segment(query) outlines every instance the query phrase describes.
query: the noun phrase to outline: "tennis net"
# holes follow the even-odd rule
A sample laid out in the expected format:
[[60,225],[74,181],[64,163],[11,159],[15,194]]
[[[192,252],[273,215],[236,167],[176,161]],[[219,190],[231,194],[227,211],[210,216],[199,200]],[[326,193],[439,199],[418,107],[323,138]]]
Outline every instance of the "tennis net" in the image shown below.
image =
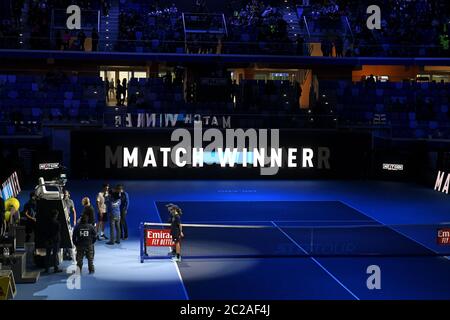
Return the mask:
[[[325,256],[340,256],[344,257],[359,256],[450,256],[450,223],[423,225],[416,224],[390,225],[383,225],[373,222],[361,224],[319,225],[313,226],[279,222],[270,222],[261,225],[207,224],[183,224],[183,232],[184,236],[181,241],[182,253],[183,258],[283,257]],[[170,255],[172,242],[170,236],[169,225],[161,223],[143,223],[144,255],[151,257],[162,257]]]

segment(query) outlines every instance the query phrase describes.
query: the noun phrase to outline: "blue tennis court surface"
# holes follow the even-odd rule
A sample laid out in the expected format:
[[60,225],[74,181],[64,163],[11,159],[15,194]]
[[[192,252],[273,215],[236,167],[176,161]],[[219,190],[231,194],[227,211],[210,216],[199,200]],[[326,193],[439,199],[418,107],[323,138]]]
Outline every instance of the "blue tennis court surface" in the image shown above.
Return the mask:
[[[445,256],[430,256],[435,250],[449,250],[449,247],[438,247],[436,243],[436,229],[413,227],[409,225],[431,225],[449,221],[450,203],[445,195],[420,186],[402,183],[356,181],[119,181],[124,183],[130,196],[129,215],[130,239],[114,247],[106,246],[104,241],[96,244],[96,275],[83,275],[80,290],[66,289],[67,274],[41,276],[37,284],[19,284],[17,299],[297,299],[450,299],[450,262]],[[183,224],[266,225],[281,228],[275,232],[276,239],[295,252],[295,256],[272,251],[266,257],[211,258],[211,254],[222,255],[221,249],[234,253],[250,250],[246,254],[264,255],[267,251],[257,252],[263,248],[269,248],[273,242],[274,230],[264,239],[257,234],[246,243],[241,243],[242,233],[233,238],[217,233],[209,245],[202,249],[208,258],[185,259],[177,264],[168,259],[139,261],[139,223],[167,221],[168,217],[165,205],[171,201],[183,209]],[[320,256],[310,256],[309,235],[301,232],[292,226],[313,227],[345,226],[344,230],[338,229],[330,235],[333,240],[342,237],[339,243],[350,244],[356,254],[376,244],[375,250],[390,253],[407,252],[407,256]],[[104,181],[70,181],[68,186],[79,213],[81,198],[88,195],[93,200]],[[381,273],[381,290],[367,289],[367,268],[372,265],[380,266]],[[394,228],[376,229],[384,232],[356,233],[347,227],[363,225],[377,228],[384,225],[398,225]],[[323,236],[315,231],[313,245],[327,243],[326,236],[330,229]],[[186,230],[186,238],[183,244],[185,250],[189,249],[187,241],[198,236]]]
[[[190,299],[373,299],[434,298],[445,299],[450,298],[450,261],[443,257],[435,257],[433,249],[402,232],[388,227],[379,228],[374,226],[382,226],[379,222],[338,201],[185,201],[175,203],[183,209],[183,224],[244,224],[263,225],[271,223],[280,229],[263,232],[256,230],[240,230],[222,235],[220,230],[201,230],[200,237],[210,236],[205,245],[211,249],[195,248],[206,256],[237,253],[244,249],[243,258],[187,259],[178,264],[182,279]],[[342,250],[341,244],[351,245],[356,255],[351,257],[352,252],[336,253],[307,257],[311,250],[308,246],[310,238],[303,228],[298,229],[293,226],[323,226],[316,231],[315,237],[326,243],[329,237],[338,246],[337,250]],[[282,251],[263,258],[244,258],[245,254],[252,255],[252,250],[246,252],[250,246],[255,251],[261,249],[264,256],[275,243],[289,243],[298,249],[296,257],[286,258]],[[380,290],[369,290],[367,284],[368,277],[367,268],[372,265],[377,265],[381,271],[382,286]],[[167,220],[166,202],[156,202],[161,221]],[[436,242],[436,227],[425,229],[431,241]],[[357,256],[369,249],[374,249],[371,253],[382,256]],[[368,228],[351,228],[363,225]],[[238,247],[241,241],[246,248]],[[187,247],[185,251],[191,252],[192,248]]]

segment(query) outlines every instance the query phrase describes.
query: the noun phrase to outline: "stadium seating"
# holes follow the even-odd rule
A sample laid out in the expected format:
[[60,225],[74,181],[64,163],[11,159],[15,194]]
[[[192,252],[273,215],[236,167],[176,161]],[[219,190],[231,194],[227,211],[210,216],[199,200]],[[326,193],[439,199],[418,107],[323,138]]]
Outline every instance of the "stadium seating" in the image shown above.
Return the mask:
[[189,90],[185,100],[182,85],[166,81],[162,78],[153,78],[149,79],[131,79],[128,88],[128,110],[144,110],[150,112],[196,112],[204,114],[220,113],[224,114],[235,113],[257,113],[261,112],[293,114],[299,107],[298,101],[300,93],[297,86],[287,81],[270,81],[244,80],[237,84],[233,84],[229,81],[222,84],[201,81],[195,84],[195,88]]
[[[2,13],[0,28],[0,48],[85,50],[83,43],[86,36],[77,32],[52,29],[52,9],[63,11],[68,5],[79,4],[85,13],[90,10],[101,11],[101,21],[107,18],[111,7],[119,16],[105,30],[96,30],[100,35],[100,50],[144,52],[248,54],[309,54],[309,50],[299,50],[297,45],[307,43],[321,43],[323,55],[352,56],[388,56],[449,57],[450,3],[444,0],[434,1],[381,0],[377,2],[383,9],[380,30],[369,30],[366,25],[367,15],[366,8],[374,3],[367,1],[341,0],[310,0],[308,7],[299,1],[249,1],[229,0],[205,7],[194,6],[193,1],[175,0],[171,3],[150,2],[142,0],[80,0],[76,1],[58,0],[30,1],[26,7],[24,0],[12,1],[9,9]],[[186,32],[187,16],[191,11],[201,14],[191,21],[206,32],[194,33]],[[225,24],[225,34],[213,33],[222,17]],[[107,35],[117,28],[118,38]],[[71,38],[70,44],[65,44],[67,36]],[[104,20],[98,23],[103,26]]]
[[88,121],[97,121],[102,112],[105,105],[105,96],[103,83],[100,78],[94,76],[90,77],[66,76],[61,73],[49,73],[45,76],[11,75],[0,75],[0,108],[2,112],[2,120],[8,124],[2,130],[11,133],[17,132],[32,133],[38,131],[43,122],[50,120],[54,123],[78,123]]
[[450,83],[420,82],[376,82],[324,81],[320,81],[320,98],[319,105],[327,103],[333,106],[339,115],[341,125],[363,125],[370,126],[374,125],[387,126],[394,137],[439,138],[450,138],[450,129],[448,125],[450,117],[449,109],[450,97]]

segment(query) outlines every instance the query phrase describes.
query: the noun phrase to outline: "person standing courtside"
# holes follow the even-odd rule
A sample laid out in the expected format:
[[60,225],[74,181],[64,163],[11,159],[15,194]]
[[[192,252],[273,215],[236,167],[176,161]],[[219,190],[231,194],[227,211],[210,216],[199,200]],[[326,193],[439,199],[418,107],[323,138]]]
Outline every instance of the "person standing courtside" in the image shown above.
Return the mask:
[[171,234],[175,249],[173,253],[176,255],[172,257],[173,260],[179,262],[181,261],[181,240],[184,236],[182,228],[181,219],[182,210],[178,207],[178,206],[174,205],[169,208],[169,212],[171,213],[170,224],[170,234]]
[[82,200],[82,204],[84,208],[82,213],[82,217],[83,215],[87,215],[88,219],[88,223],[94,226],[95,226],[95,215],[94,210],[90,203],[90,199],[88,197],[84,197]]
[[82,273],[83,261],[84,257],[86,257],[88,261],[89,274],[93,274],[95,272],[94,261],[94,244],[96,240],[97,236],[95,229],[93,225],[88,223],[88,215],[83,215],[80,220],[80,222],[75,228],[73,234],[73,243],[75,244],[77,252],[76,255],[76,259],[80,274]]
[[47,227],[46,248],[46,253],[45,274],[49,272],[50,263],[54,269],[54,273],[59,273],[63,271],[59,267],[59,263],[58,254],[60,247],[60,224],[58,220],[58,216],[59,214],[58,210],[53,210],[51,213],[51,218]]
[[107,216],[106,199],[108,197],[109,189],[109,184],[104,184],[102,190],[98,193],[96,201],[97,203],[98,216],[97,223],[97,240],[100,240],[100,238],[108,239],[104,233],[105,228],[105,224],[107,220]]
[[72,222],[73,226],[75,226],[77,222],[77,216],[75,206],[73,201],[70,197],[70,192],[67,190],[65,190],[63,200],[68,211],[69,217],[72,216]]
[[25,232],[26,236],[25,238],[25,242],[30,242],[31,236],[35,229],[36,223],[36,219],[37,205],[36,196],[34,192],[33,192],[31,193],[30,194],[29,201],[25,204],[24,208],[23,213],[25,217]]
[[127,240],[128,238],[128,228],[126,218],[128,212],[129,204],[129,196],[127,192],[125,190],[123,185],[118,185],[118,189],[120,193],[121,203],[120,211],[121,211],[120,219],[121,233],[121,239],[123,240]]
[[109,215],[110,223],[110,240],[105,244],[109,245],[113,245],[115,243],[120,244],[120,214],[121,202],[120,195],[119,191],[116,189],[111,191],[106,199],[107,211]]

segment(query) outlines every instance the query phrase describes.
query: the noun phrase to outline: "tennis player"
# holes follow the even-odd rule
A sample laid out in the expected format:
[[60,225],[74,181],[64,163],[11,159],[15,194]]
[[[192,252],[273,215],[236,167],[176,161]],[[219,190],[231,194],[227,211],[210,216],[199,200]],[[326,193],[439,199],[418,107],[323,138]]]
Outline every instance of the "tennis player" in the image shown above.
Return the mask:
[[171,215],[170,223],[171,227],[171,233],[172,239],[175,245],[175,254],[172,259],[175,261],[180,262],[181,260],[181,240],[184,236],[182,230],[181,217],[182,211],[178,206],[174,205],[173,205],[169,207],[168,208]]
[[[172,207],[176,206],[174,205],[176,204],[170,203],[166,205],[166,207],[168,211],[168,219],[167,221],[170,225],[172,222],[172,216],[173,218],[172,211]],[[173,257],[177,256],[176,255],[176,250],[175,246],[172,246],[171,251],[169,254]]]

